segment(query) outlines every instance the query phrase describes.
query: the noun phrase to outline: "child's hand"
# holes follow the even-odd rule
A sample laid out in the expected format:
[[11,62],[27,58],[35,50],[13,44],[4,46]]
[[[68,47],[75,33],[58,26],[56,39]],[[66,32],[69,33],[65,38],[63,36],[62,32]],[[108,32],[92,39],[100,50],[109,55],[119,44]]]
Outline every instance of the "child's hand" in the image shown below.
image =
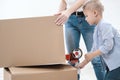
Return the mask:
[[83,67],[89,63],[85,58],[85,60],[80,63],[81,64],[76,65],[76,68],[81,68],[79,69],[85,68]]

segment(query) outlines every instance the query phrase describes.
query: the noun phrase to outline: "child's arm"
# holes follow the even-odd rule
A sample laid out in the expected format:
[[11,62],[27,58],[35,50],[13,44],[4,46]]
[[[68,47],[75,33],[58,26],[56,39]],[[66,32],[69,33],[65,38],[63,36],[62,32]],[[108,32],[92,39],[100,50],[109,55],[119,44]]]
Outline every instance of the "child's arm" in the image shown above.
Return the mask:
[[95,52],[85,54],[85,59],[89,62],[90,61],[95,57],[101,55],[101,51],[99,50],[98,50],[94,51]]
[[95,52],[85,54],[85,58],[84,61],[83,61],[75,67],[82,69],[85,65],[86,65],[95,57],[101,55],[101,51],[99,50],[98,50],[94,51]]

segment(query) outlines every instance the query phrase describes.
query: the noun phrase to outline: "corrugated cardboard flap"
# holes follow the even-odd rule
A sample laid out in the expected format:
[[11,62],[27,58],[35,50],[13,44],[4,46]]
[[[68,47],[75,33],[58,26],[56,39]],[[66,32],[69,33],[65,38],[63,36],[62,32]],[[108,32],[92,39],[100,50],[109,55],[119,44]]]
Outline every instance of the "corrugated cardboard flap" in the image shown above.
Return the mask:
[[49,79],[54,80],[65,80],[63,79],[68,80],[77,80],[77,69],[76,69],[69,65],[50,65],[52,66],[48,65],[50,66],[44,66],[30,67],[13,67],[9,68],[10,72],[10,73],[5,74],[4,77],[5,80],[51,80]]
[[11,74],[14,75],[15,74],[16,75],[20,74],[18,75],[24,74],[28,74],[41,73],[46,73],[53,72],[58,71],[56,72],[60,71],[64,71],[69,70],[67,71],[72,70],[77,70],[71,66],[67,65],[63,65],[59,64],[61,65],[49,65],[45,66],[47,65],[43,66],[36,66],[22,67],[13,67],[9,68]]

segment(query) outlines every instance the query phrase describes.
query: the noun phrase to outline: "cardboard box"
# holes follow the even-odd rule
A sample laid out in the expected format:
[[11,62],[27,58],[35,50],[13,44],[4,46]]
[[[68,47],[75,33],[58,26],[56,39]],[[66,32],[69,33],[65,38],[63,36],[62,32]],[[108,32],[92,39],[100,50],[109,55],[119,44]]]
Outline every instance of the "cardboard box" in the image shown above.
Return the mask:
[[56,65],[53,65],[49,66],[43,66],[39,67],[41,66],[35,67],[18,67],[8,68],[4,68],[4,80],[77,80],[77,71],[74,67],[67,65],[58,65],[54,66]]
[[39,65],[64,64],[65,62],[64,42],[63,35],[63,30],[62,26],[57,26],[54,22],[56,18],[55,16],[44,16],[46,17],[30,18],[14,19],[0,20],[0,67],[20,66]]

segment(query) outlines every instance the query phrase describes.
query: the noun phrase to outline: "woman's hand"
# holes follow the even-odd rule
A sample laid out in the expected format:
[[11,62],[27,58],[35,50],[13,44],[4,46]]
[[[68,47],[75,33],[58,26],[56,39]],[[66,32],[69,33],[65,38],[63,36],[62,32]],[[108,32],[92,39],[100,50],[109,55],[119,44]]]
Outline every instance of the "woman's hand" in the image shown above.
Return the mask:
[[54,15],[57,16],[58,16],[56,20],[55,21],[56,24],[58,25],[62,25],[66,22],[70,15],[68,11],[67,13],[66,9],[65,11],[60,12]]

